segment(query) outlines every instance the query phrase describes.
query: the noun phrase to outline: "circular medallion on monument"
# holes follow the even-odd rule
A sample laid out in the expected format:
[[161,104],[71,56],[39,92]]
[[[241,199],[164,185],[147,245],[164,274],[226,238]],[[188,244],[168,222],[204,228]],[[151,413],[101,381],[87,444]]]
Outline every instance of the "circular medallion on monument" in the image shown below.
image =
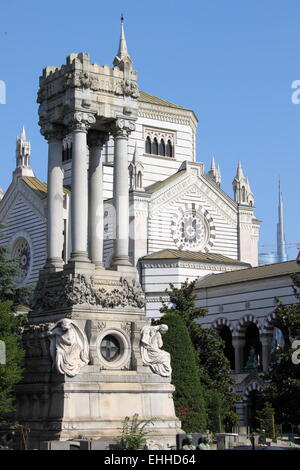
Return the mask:
[[103,338],[100,347],[101,354],[106,361],[111,362],[115,361],[120,356],[121,348],[120,344],[118,340],[115,336],[111,335],[108,335]]
[[101,366],[101,368],[107,370],[111,369],[118,370],[125,369],[129,367],[131,355],[131,349],[130,336],[122,328],[122,324],[120,325],[112,326],[104,329],[97,337],[95,343],[98,362]]
[[171,232],[175,243],[179,250],[183,250],[199,252],[200,251],[208,252],[213,245],[213,241],[215,237],[215,227],[212,218],[209,216],[208,211],[195,204],[185,204],[185,206],[180,208],[172,221],[172,225]]
[[24,238],[18,238],[15,243],[12,250],[12,257],[17,263],[20,270],[17,277],[17,282],[23,282],[28,274],[30,266],[31,256],[30,247],[28,241]]

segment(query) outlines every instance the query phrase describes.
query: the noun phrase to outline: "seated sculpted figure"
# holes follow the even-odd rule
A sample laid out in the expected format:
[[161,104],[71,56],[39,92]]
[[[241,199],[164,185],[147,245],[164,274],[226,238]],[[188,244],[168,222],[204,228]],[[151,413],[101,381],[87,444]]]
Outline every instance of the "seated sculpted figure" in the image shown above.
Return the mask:
[[189,434],[188,434],[184,440],[183,443],[182,449],[185,450],[195,450],[196,448],[196,447],[193,443],[193,436]]
[[69,319],[64,319],[59,321],[49,333],[50,341],[50,352],[53,363],[53,369],[62,374],[65,374],[71,377],[77,375],[82,367],[88,364],[89,360],[89,348],[87,339],[85,334],[76,324],[76,323]]
[[161,334],[168,332],[168,326],[163,324],[162,325],[152,326],[146,326],[142,329],[141,334],[141,352],[143,363],[151,368],[153,372],[165,377],[171,376],[172,371],[171,366],[170,354],[167,352],[160,349],[163,345]]

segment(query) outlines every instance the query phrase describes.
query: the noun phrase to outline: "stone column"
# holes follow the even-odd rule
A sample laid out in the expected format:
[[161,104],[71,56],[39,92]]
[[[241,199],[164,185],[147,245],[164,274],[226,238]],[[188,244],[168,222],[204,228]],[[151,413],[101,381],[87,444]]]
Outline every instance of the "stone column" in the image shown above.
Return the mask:
[[89,200],[88,237],[89,257],[94,264],[96,268],[103,268],[103,234],[104,230],[103,221],[103,179],[101,155],[101,151],[104,144],[108,139],[108,134],[91,130],[88,135],[89,157]]
[[124,119],[117,119],[112,129],[112,132],[114,136],[114,170],[113,193],[116,218],[115,222],[116,224],[116,235],[114,247],[114,256],[112,262],[112,266],[131,266],[129,259],[129,190],[128,167],[128,141],[129,135],[135,128],[134,122]]
[[91,114],[78,112],[74,115],[71,123],[71,127],[73,134],[72,172],[71,216],[72,250],[71,257],[71,261],[82,261],[89,262],[87,251],[88,241],[88,165],[87,142],[87,133],[91,124],[95,123],[95,117]]
[[232,344],[234,348],[235,352],[235,372],[236,374],[241,373],[244,364],[243,363],[243,355],[245,343],[245,338],[237,337],[233,337],[232,340]]
[[269,334],[264,334],[260,335],[260,340],[262,344],[262,362],[263,372],[267,372],[269,366],[271,350],[273,335],[273,333],[267,333]]
[[62,158],[62,142],[64,135],[64,127],[50,124],[42,128],[41,132],[48,141],[48,167],[47,190],[47,259],[45,268],[51,271],[57,271],[62,270],[63,266],[62,251],[63,253],[63,181]]

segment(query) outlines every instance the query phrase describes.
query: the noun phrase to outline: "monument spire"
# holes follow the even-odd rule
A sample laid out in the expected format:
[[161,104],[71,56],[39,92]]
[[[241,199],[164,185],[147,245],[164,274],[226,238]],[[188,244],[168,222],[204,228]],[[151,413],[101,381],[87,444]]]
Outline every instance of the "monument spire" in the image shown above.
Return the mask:
[[288,260],[287,252],[286,249],[286,245],[284,229],[284,219],[283,200],[282,196],[280,178],[279,180],[279,191],[278,212],[277,237],[277,261],[279,262],[283,262]]
[[124,70],[124,67],[126,63],[128,67],[129,66],[133,63],[128,52],[124,29],[124,18],[122,13],[121,18],[121,31],[120,35],[119,48],[116,56],[113,62],[113,66],[117,66],[122,70]]

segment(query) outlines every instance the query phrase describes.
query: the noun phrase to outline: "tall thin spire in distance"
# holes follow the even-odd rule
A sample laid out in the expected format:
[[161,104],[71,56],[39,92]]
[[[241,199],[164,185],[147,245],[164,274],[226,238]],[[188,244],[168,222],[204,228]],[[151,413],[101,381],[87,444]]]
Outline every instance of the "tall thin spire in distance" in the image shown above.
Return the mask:
[[285,237],[284,228],[284,215],[283,200],[282,196],[280,178],[279,180],[279,190],[278,213],[277,236],[277,261],[279,262],[283,262],[288,260]]

